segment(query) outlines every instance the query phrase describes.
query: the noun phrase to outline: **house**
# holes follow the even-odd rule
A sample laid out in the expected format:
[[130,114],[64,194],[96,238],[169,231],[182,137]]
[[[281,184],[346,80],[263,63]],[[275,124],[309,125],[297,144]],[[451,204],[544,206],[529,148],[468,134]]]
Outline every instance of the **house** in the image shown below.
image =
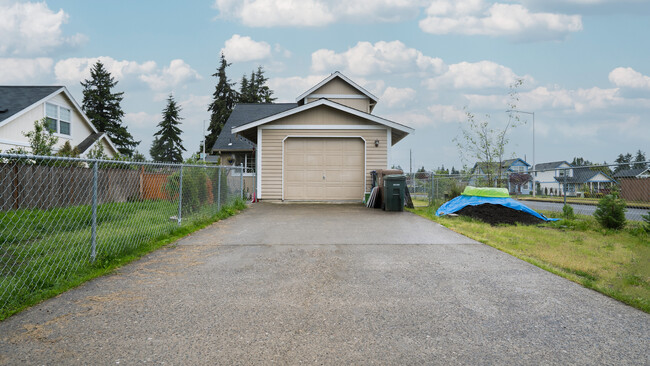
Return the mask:
[[612,176],[620,183],[620,193],[622,198],[628,201],[635,201],[650,202],[650,168],[637,168],[635,169],[620,170]]
[[505,184],[511,194],[530,194],[532,189],[531,176],[528,174],[530,165],[522,159],[518,158],[503,160],[500,167],[498,162],[494,163],[476,162],[471,171],[471,175],[469,181],[469,185],[479,186],[494,185],[499,182]]
[[604,194],[608,193],[612,186],[616,181],[607,174],[599,170],[595,170],[590,167],[573,167],[571,170],[573,174],[566,174],[563,176],[557,176],[555,177],[558,187],[557,193],[560,195],[564,195],[564,190],[563,188],[566,184],[566,196],[574,196],[582,194]]
[[[555,161],[535,165],[533,172],[538,190],[538,194],[551,195],[561,195],[562,189],[556,178],[563,178],[566,174],[569,178],[573,176],[573,168],[571,164],[566,161]],[[575,195],[575,185],[573,184],[568,186],[572,195]]]
[[0,150],[4,152],[16,148],[30,149],[29,139],[23,133],[32,130],[35,121],[47,118],[48,126],[58,138],[58,142],[54,147],[55,152],[67,142],[73,147],[77,147],[83,158],[98,144],[102,145],[107,156],[114,157],[118,155],[117,149],[107,135],[98,131],[83,112],[65,86],[0,86]]
[[257,197],[266,200],[345,201],[361,201],[364,195],[371,187],[370,171],[388,168],[392,146],[414,131],[411,127],[371,114],[379,99],[339,72],[335,72],[296,98],[296,103],[260,104],[237,104],[211,151],[221,154],[223,163],[244,164],[248,167],[254,166],[254,175]]

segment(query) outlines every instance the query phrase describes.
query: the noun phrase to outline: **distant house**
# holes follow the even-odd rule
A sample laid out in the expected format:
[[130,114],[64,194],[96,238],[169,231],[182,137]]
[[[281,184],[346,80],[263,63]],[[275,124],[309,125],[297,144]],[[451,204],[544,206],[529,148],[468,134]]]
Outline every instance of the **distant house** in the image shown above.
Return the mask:
[[609,193],[612,186],[617,181],[604,172],[587,167],[573,167],[571,170],[573,174],[564,176],[556,176],[555,178],[558,188],[558,194],[563,195],[565,186],[567,196],[574,196],[579,194],[588,192],[592,194],[601,193]]
[[[535,177],[536,184],[539,188],[539,192],[542,194],[551,195],[559,195],[563,194],[562,188],[556,178],[563,178],[566,174],[568,178],[573,176],[573,166],[566,161],[555,161],[546,163],[536,164],[533,173]],[[575,195],[575,185],[571,183],[570,188],[572,195]]]
[[47,118],[48,126],[53,132],[54,136],[58,137],[58,143],[54,146],[55,153],[68,141],[73,148],[77,147],[82,157],[86,156],[98,143],[104,147],[104,153],[109,157],[114,157],[119,154],[116,147],[106,134],[98,131],[81,109],[65,86],[0,86],[0,150],[4,152],[11,149],[22,148],[29,151],[30,147],[29,140],[23,133],[32,130],[35,121]]
[[632,169],[622,170],[614,174],[614,178],[620,183],[621,198],[630,201],[637,201],[650,202],[650,168],[638,168],[636,169]]
[[[480,186],[493,185],[497,184],[497,181],[508,187],[510,193],[515,194],[530,194],[532,189],[531,178],[529,174],[530,164],[519,158],[503,160],[499,169],[499,163],[476,162],[471,171],[471,175],[469,181],[469,185]],[[512,179],[516,176],[521,179]]]

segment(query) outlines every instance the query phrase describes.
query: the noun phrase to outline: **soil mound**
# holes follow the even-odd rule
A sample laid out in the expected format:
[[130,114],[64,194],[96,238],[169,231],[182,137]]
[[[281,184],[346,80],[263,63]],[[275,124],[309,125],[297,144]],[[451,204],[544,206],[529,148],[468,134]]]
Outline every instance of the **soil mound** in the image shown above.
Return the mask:
[[544,222],[545,221],[527,213],[496,204],[491,204],[488,203],[475,206],[467,206],[454,213],[483,221],[492,225],[505,224],[516,225],[514,224],[536,225]]

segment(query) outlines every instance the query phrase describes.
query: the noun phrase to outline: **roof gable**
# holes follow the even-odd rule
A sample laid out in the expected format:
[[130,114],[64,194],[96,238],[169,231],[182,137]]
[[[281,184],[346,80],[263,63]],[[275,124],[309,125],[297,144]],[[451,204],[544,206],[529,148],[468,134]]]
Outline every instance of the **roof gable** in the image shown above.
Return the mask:
[[[342,74],[340,72],[336,71],[319,83],[302,94],[295,99],[298,103],[304,102],[304,99],[313,94],[334,79],[338,78],[346,83],[361,94],[367,97],[375,103],[378,101],[378,98],[371,93],[354,82]],[[313,96],[317,98],[319,96]]]
[[[272,122],[281,118],[305,111],[314,108],[321,106],[326,106],[364,119],[390,128],[394,130],[399,131],[403,134],[402,138],[415,130],[414,129],[398,123],[367,113],[360,111],[356,109],[339,104],[326,99],[320,99],[320,100],[296,107],[280,113],[235,127],[232,130],[233,133],[238,133]],[[392,142],[396,143],[399,139]]]
[[535,166],[535,170],[542,171],[547,170],[554,169],[564,166],[562,165],[566,165],[566,168],[570,168],[573,166],[566,161],[556,161],[554,162],[543,163],[537,164]]
[[17,118],[37,105],[57,94],[65,87],[61,86],[0,86],[0,126],[4,125]]

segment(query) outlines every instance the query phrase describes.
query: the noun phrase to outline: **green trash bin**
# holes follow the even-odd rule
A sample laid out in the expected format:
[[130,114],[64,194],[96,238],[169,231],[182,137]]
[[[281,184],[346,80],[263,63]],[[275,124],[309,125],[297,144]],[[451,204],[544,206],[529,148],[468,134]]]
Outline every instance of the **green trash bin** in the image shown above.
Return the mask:
[[383,178],[384,187],[383,198],[383,206],[386,211],[403,211],[405,199],[406,181],[406,175],[397,174],[395,175],[388,175]]

